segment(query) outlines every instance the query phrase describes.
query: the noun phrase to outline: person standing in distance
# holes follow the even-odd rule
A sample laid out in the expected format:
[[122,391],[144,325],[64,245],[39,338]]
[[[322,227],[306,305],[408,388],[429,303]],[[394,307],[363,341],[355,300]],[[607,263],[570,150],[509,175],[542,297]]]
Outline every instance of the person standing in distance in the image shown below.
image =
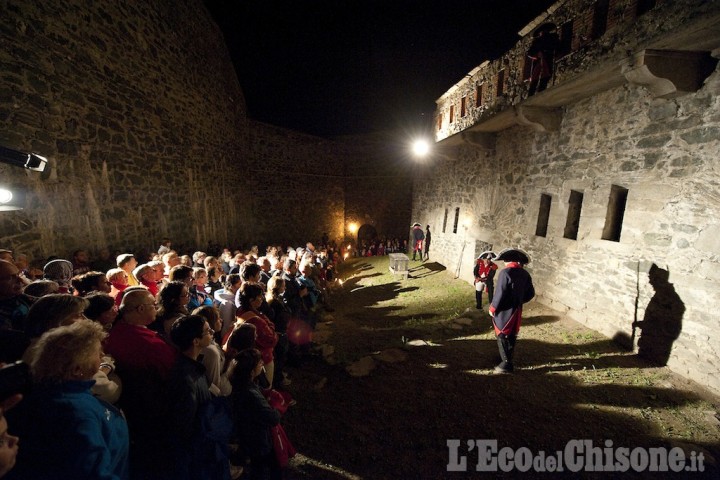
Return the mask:
[[412,228],[413,248],[413,260],[416,260],[416,256],[419,252],[422,261],[423,253],[422,247],[423,245],[423,241],[425,238],[421,225],[418,223],[414,223]]
[[426,228],[425,237],[424,258],[425,260],[429,260],[429,251],[431,240],[431,238],[430,225],[427,225]]

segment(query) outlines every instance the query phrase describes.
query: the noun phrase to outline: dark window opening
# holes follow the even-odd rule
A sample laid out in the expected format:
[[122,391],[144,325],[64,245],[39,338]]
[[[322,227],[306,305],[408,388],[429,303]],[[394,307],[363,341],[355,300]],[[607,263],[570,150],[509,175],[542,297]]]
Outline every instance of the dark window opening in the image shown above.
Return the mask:
[[497,83],[497,95],[498,97],[502,95],[503,95],[505,88],[505,70],[503,69],[498,72]]
[[461,100],[461,111],[460,115],[461,117],[465,117],[467,113],[466,108],[467,97],[462,97]]
[[440,130],[442,129],[442,114],[439,114],[437,118],[437,129]]
[[457,233],[457,231],[459,219],[460,208],[459,207],[455,209],[455,215],[453,229],[453,233]]
[[619,242],[622,228],[622,224],[628,196],[628,189],[616,185],[612,185],[607,210],[605,224],[602,235],[602,239]]
[[641,16],[651,10],[656,6],[656,0],[638,0],[637,4],[637,8],[636,12],[637,16]]
[[568,54],[572,51],[573,27],[573,22],[569,21],[561,26],[560,39],[560,43],[557,50],[557,57],[559,58],[564,56]]
[[564,238],[575,240],[577,239],[583,199],[583,193],[575,190],[571,190],[569,200],[567,218],[564,233]]
[[595,5],[593,17],[592,32],[592,38],[596,39],[602,36],[606,32],[607,26],[607,21],[609,9],[609,0],[598,0]]
[[444,217],[442,231],[444,234],[446,231],[446,229],[448,217],[448,209],[446,208],[444,213]]
[[454,105],[451,105],[450,108],[449,119],[449,123],[451,123],[451,125],[454,121]]
[[536,228],[536,236],[546,237],[551,206],[552,198],[550,195],[545,194],[541,194],[540,204]]
[[476,91],[476,107],[481,107],[483,103],[483,86],[482,84],[477,86]]

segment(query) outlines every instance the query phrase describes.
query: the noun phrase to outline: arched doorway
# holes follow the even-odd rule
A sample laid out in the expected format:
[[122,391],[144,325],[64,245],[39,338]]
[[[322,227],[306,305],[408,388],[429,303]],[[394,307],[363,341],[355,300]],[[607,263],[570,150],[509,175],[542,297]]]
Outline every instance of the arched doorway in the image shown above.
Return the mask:
[[362,246],[364,241],[368,244],[374,241],[377,237],[377,230],[373,226],[368,224],[364,224],[359,228],[357,236],[357,243],[358,247]]

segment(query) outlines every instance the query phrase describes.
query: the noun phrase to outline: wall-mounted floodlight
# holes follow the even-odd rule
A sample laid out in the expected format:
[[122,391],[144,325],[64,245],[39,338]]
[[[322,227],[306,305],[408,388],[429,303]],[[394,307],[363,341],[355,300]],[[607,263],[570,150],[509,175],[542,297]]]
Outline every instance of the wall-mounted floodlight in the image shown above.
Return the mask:
[[26,153],[0,146],[0,162],[34,171],[43,172],[47,165],[47,159],[44,157],[34,153]]
[[23,209],[22,200],[19,196],[8,189],[0,187],[0,211],[14,211]]
[[355,234],[358,230],[358,227],[357,223],[353,222],[352,222],[348,225],[348,229],[351,234]]
[[414,141],[412,147],[413,154],[417,157],[423,158],[429,153],[430,149],[429,143],[423,139],[419,139]]

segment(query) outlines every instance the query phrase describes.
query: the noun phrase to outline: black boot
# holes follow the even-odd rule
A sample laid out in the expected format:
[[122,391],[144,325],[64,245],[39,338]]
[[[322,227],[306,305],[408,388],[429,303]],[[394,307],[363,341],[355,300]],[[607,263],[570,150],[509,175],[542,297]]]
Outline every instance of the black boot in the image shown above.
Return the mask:
[[515,334],[511,334],[506,337],[507,340],[509,345],[508,354],[508,358],[510,363],[512,364],[512,363],[517,335]]
[[513,371],[512,356],[512,350],[509,339],[503,334],[499,334],[497,337],[497,341],[499,349],[501,359],[501,363],[496,366],[494,370],[495,373],[502,373],[500,374],[510,373]]

